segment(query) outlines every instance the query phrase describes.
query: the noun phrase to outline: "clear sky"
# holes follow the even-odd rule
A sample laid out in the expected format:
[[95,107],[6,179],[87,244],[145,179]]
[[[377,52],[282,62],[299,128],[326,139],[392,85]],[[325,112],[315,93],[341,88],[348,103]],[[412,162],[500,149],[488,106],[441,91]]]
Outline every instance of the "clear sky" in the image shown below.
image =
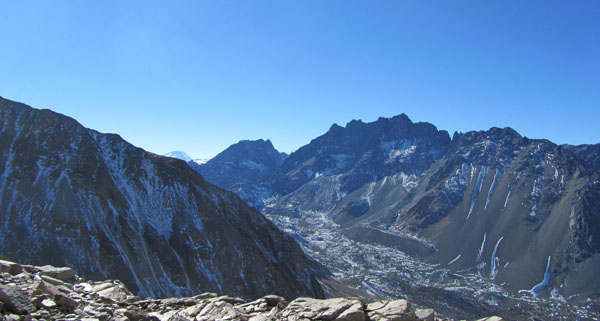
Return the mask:
[[557,143],[600,143],[600,1],[516,1],[348,1],[226,1],[22,1],[0,0],[0,96],[41,108],[48,108],[75,118],[86,127],[119,134],[133,144],[159,154],[181,149],[195,158],[209,158],[241,139],[269,138],[280,151],[291,152],[327,131],[333,122],[343,125],[355,118],[370,121],[405,113],[414,121],[426,121],[451,132],[510,126],[530,138],[547,138]]

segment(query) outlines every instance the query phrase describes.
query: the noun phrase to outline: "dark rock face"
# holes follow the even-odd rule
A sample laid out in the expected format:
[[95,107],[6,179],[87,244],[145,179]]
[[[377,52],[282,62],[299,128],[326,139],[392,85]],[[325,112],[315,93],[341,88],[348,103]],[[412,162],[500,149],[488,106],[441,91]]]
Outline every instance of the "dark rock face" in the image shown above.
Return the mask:
[[220,187],[234,192],[251,205],[261,209],[264,205],[262,201],[273,193],[265,182],[272,173],[279,168],[287,155],[281,153],[277,151],[269,140],[261,140],[251,141],[241,141],[231,146],[204,164],[197,164],[193,162],[189,162],[190,166],[197,171],[210,182]]
[[233,194],[209,184],[183,161],[151,154],[129,144],[117,135],[100,133],[85,128],[72,119],[48,110],[37,110],[21,104],[0,98],[0,254],[31,264],[71,265],[77,273],[90,279],[118,278],[139,295],[156,297],[190,295],[205,291],[224,292],[249,298],[275,293],[290,298],[305,295],[320,297],[324,295],[316,279],[320,267],[305,256],[293,239],[281,232],[268,220]]
[[579,145],[575,146],[571,145],[562,145],[566,148],[571,151],[579,158],[586,162],[590,165],[597,169],[600,169],[600,144],[590,145]]

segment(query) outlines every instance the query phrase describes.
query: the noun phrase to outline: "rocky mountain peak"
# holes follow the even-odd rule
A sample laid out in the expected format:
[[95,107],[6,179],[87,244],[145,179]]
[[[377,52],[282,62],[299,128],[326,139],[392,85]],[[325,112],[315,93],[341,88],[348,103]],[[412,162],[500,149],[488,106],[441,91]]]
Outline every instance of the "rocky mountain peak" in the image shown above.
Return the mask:
[[158,156],[131,145],[117,135],[101,133],[85,128],[72,119],[48,110],[41,110],[0,98],[0,211],[2,219],[0,226],[0,254],[31,264],[70,265],[81,275],[91,279],[118,278],[139,295],[157,297],[194,294],[203,291],[225,292],[250,298],[275,292],[290,298],[302,295],[322,297],[324,293],[316,278],[325,272],[317,263],[305,256],[293,239],[280,231],[261,214],[232,193],[221,189],[207,182],[183,161],[174,158]]
[[234,144],[213,158],[203,164],[199,164],[190,162],[189,165],[210,181],[218,186],[235,192],[251,205],[262,209],[264,199],[270,196],[271,192],[269,186],[264,183],[271,175],[279,169],[287,154],[278,152],[269,140],[258,139],[253,141],[249,140],[244,140]]
[[397,172],[399,168],[413,174],[418,173],[425,169],[429,164],[442,155],[449,146],[451,141],[447,131],[440,131],[433,125],[426,123],[414,123],[403,113],[392,118],[380,118],[376,121],[368,123],[357,120],[350,121],[345,127],[332,126],[328,132],[321,136],[316,138],[290,155],[283,163],[279,175],[272,180],[273,190],[282,195],[290,193],[309,180],[323,176],[339,175],[344,173],[348,174],[342,186],[342,192],[346,193],[367,182],[381,177],[386,173]]
[[281,154],[275,149],[270,140],[258,139],[260,140],[244,140],[232,145],[209,161],[205,164],[208,166],[213,163],[244,163],[251,168],[263,173],[273,168],[280,166],[282,159]]

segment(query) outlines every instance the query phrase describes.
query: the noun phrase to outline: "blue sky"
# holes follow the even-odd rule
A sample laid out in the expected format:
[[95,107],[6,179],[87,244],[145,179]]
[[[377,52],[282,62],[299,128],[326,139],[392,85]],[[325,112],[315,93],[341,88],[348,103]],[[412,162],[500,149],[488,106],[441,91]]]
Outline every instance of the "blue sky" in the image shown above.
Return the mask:
[[368,121],[405,113],[414,121],[426,121],[451,132],[510,126],[530,138],[547,138],[557,143],[600,143],[600,1],[191,1],[0,1],[0,96],[69,115],[87,127],[119,134],[133,144],[159,154],[181,149],[195,158],[209,158],[241,139],[269,138],[280,151],[291,152],[327,131],[333,122],[343,125],[353,119]]

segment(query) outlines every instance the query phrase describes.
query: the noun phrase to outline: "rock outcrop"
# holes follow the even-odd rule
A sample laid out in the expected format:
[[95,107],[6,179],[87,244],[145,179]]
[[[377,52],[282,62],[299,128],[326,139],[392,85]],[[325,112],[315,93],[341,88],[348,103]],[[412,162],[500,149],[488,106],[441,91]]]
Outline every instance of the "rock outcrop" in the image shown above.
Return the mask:
[[[205,293],[190,297],[156,299],[142,298],[131,293],[120,281],[114,280],[99,281],[87,281],[74,274],[71,268],[40,267],[27,265],[22,266],[13,262],[2,260],[0,266],[13,266],[13,270],[0,272],[0,320],[37,320],[130,321],[210,321],[214,320],[271,321],[311,321],[315,320],[344,321],[417,321],[424,320],[431,321],[440,320],[432,310],[416,310],[407,300],[385,301],[366,303],[356,298],[336,298],[324,300],[301,297],[288,303],[283,297],[270,295],[248,302],[242,299],[228,296],[218,296],[214,293]],[[502,321],[499,317],[484,319]]]

